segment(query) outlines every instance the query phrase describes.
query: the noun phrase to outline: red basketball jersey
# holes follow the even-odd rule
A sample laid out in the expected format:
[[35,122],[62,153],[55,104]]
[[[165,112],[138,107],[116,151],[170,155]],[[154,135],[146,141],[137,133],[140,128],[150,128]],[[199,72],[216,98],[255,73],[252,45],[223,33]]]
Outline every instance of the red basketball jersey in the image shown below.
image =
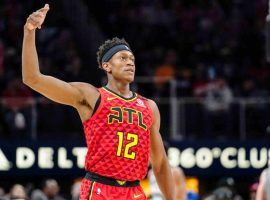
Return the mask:
[[147,99],[135,93],[132,98],[123,98],[107,88],[98,88],[101,95],[101,99],[99,107],[90,119],[83,124],[88,150],[85,162],[85,169],[103,176],[114,178],[118,180],[129,181],[140,180],[144,178],[147,172],[150,149],[150,127],[152,124],[153,118],[151,109],[149,106]]

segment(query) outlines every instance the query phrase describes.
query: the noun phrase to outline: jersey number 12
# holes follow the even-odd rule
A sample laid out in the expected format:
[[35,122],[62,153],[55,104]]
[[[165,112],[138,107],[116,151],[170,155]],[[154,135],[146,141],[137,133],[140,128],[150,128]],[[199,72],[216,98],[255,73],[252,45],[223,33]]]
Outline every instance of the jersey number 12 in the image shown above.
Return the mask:
[[[137,145],[139,140],[138,135],[131,133],[127,133],[126,138],[124,138],[124,133],[122,132],[117,132],[118,140],[117,156],[119,156],[120,157],[122,153],[122,149],[124,150],[124,154],[123,157],[126,158],[131,159],[135,159],[136,153],[131,151],[131,152],[129,151],[131,147],[133,147]],[[125,146],[123,147],[124,140],[128,141],[127,142]]]

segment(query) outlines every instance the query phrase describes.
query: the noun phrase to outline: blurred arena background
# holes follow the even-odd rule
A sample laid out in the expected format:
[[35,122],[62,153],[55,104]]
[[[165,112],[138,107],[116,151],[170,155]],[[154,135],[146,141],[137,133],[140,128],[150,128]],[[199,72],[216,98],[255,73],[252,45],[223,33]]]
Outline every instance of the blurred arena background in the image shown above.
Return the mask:
[[[0,0],[0,198],[9,192],[13,185],[18,183],[24,186],[29,195],[34,191],[41,188],[46,179],[56,179],[60,188],[59,194],[66,199],[71,199],[71,187],[84,175],[83,166],[85,151],[84,137],[79,117],[72,108],[58,105],[35,93],[22,84],[21,71],[21,53],[23,26],[28,15],[46,3],[50,4],[50,9],[44,25],[37,35],[37,45],[40,58],[40,66],[43,73],[53,75],[66,81],[85,81],[101,87],[105,81],[105,75],[98,67],[96,61],[96,49],[105,39],[116,36],[125,38],[130,44],[136,56],[136,81],[132,86],[134,90],[157,101],[160,109],[162,122],[161,127],[162,138],[170,144],[168,155],[172,165],[181,167],[187,178],[188,199],[201,199],[212,193],[227,193],[216,188],[226,184],[244,199],[252,199],[260,173],[270,162],[270,92],[270,67],[265,55],[265,35],[268,0],[123,0],[60,0],[56,1],[18,0]],[[147,186],[147,181],[142,183]]]

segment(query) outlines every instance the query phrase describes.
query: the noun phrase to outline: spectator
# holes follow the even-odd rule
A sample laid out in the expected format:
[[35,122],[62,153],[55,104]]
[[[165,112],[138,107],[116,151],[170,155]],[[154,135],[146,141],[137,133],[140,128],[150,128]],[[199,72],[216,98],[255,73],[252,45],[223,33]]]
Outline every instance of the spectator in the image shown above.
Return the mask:
[[174,78],[175,78],[176,74],[176,70],[175,72],[176,66],[177,56],[175,51],[174,50],[170,50],[168,51],[167,51],[163,64],[159,65],[156,70],[154,75],[156,79],[153,81],[155,81],[155,85],[156,91],[157,92],[156,96],[162,97],[166,97],[169,96],[169,90],[170,92],[168,85],[170,80]]
[[0,198],[3,197],[4,197],[5,193],[5,191],[1,186],[0,189]]
[[[179,167],[171,167],[171,170],[173,175],[173,179],[175,187],[176,195],[176,200],[186,200],[186,191],[185,180],[185,176],[183,170]],[[150,169],[148,173],[148,178],[150,183],[151,193],[151,199],[154,200],[163,200],[164,198],[157,184],[157,182],[154,174],[152,169]]]
[[2,41],[0,38],[0,94],[2,93],[5,85],[4,70],[4,64],[3,66],[4,60],[4,46]]
[[251,186],[250,184],[249,191],[249,200],[256,200],[256,194],[258,187],[259,183],[257,182],[253,183]]
[[[249,4],[243,1],[174,1],[128,1],[124,3],[118,0],[114,1],[104,0],[94,5],[84,0],[85,4],[93,15],[88,24],[92,25],[93,35],[113,35],[118,34],[126,37],[131,41],[135,51],[140,52],[136,60],[143,69],[138,68],[136,72],[148,76],[169,76],[169,80],[157,82],[155,87],[149,86],[144,93],[156,94],[156,96],[168,96],[168,81],[174,77],[178,65],[186,66],[196,74],[198,70],[197,66],[202,63],[216,63],[229,85],[233,88],[241,84],[241,80],[245,79],[248,73],[256,81],[251,91],[243,91],[242,88],[236,91],[235,96],[245,97],[245,93],[249,93],[253,96],[260,95],[269,96],[263,88],[269,88],[269,66],[263,62],[264,30],[265,19],[268,3],[261,0]],[[55,75],[61,79],[74,80],[88,78],[86,71],[91,64],[88,54],[84,54],[83,44],[75,43],[75,39],[81,42],[80,30],[76,29],[71,30],[69,18],[65,18],[63,11],[67,5],[56,0],[53,5],[58,11],[53,21],[49,21],[46,25],[46,31],[41,30],[37,36],[37,43],[42,44],[38,50],[45,61],[41,69],[46,73]],[[12,1],[1,1],[0,18],[0,92],[2,96],[5,86],[13,80],[20,64],[19,50],[21,45],[18,41],[22,37],[18,32],[22,27],[26,10],[32,10],[40,3],[30,0],[22,1],[14,0]],[[254,116],[255,120],[250,116],[247,129],[258,132],[253,136],[260,137],[257,133],[265,133],[265,116],[270,115],[261,109]],[[186,70],[179,79],[178,90],[179,97],[190,97],[189,84],[197,88],[198,80],[191,80]],[[103,3],[110,4],[113,8],[104,10]],[[194,111],[191,118],[199,118],[201,114]],[[97,74],[93,81],[99,82],[101,75]],[[164,56],[169,62],[160,61]],[[100,15],[100,9],[108,15]],[[137,42],[138,36],[145,42]],[[200,126],[194,125],[192,129],[201,128]],[[156,72],[152,66],[159,66]],[[66,65],[73,62],[74,67]],[[91,49],[95,45],[86,45]],[[189,116],[185,122],[190,123]],[[90,37],[93,42],[96,37]],[[72,19],[80,16],[73,15]],[[251,87],[249,83],[244,87]],[[256,125],[252,126],[252,120]],[[168,112],[166,107],[163,111]],[[168,119],[166,126],[170,123]],[[165,49],[170,49],[167,53]],[[57,25],[61,24],[60,29]],[[88,63],[86,65],[80,63]]]
[[31,200],[48,200],[48,199],[45,195],[43,191],[38,189],[36,189],[32,191],[31,196]]
[[246,125],[246,129],[248,132],[248,138],[262,138],[266,136],[266,131],[269,121],[269,115],[268,102],[262,101],[265,99],[269,96],[268,91],[265,90],[258,87],[257,83],[254,79],[250,78],[246,78],[242,83],[240,89],[236,90],[235,94],[240,97],[245,98],[246,102],[246,104],[241,106],[245,106]]
[[12,199],[20,200],[24,200],[28,199],[24,186],[23,186],[19,184],[16,184],[12,186],[10,190],[10,193],[6,195],[3,199],[6,200],[14,200]]
[[269,177],[270,171],[270,167],[269,167],[265,169],[264,169],[261,174],[260,177],[259,183],[256,194],[256,200],[269,200],[270,198],[270,192],[269,188],[270,184],[270,175]]
[[42,188],[42,190],[37,189],[32,192],[31,196],[31,200],[66,200],[58,194],[60,189],[58,184],[56,180],[52,179],[48,179],[44,181]]
[[202,200],[242,200],[242,197],[238,194],[237,193],[235,186],[235,184],[234,179],[230,177],[225,177],[227,178],[223,178],[218,181],[218,185],[216,189],[212,192],[212,194]]
[[177,96],[180,97],[188,97],[192,96],[192,74],[190,69],[185,68],[185,69],[180,70],[179,76],[177,78]]
[[78,179],[76,179],[71,187],[71,194],[72,200],[79,200],[80,195],[80,191],[81,183],[82,179],[80,178]]
[[[231,131],[231,124],[229,120],[230,109],[230,105],[233,99],[232,91],[227,84],[226,80],[222,79],[223,78],[218,78],[218,79],[211,81],[203,86],[195,90],[195,95],[203,97],[204,115],[204,129],[205,135],[208,139],[215,135],[219,134],[221,138],[229,138]],[[216,132],[214,129],[215,124],[222,124]]]
[[21,83],[21,78],[14,78],[8,85],[6,89],[5,89],[3,93],[4,101],[4,105],[6,109],[5,116],[5,121],[9,128],[10,134],[11,132],[11,137],[19,138],[23,139],[28,138],[26,134],[30,132],[30,114],[31,110],[30,107],[32,103],[32,92]]
[[[184,172],[179,166],[174,166],[176,167],[171,166],[171,170],[173,177],[173,183],[175,187],[176,197],[175,199],[178,200],[186,200],[186,182],[185,177],[186,179]],[[148,178],[150,186],[151,195],[151,199],[154,200],[163,200],[164,198],[157,183],[156,176],[154,173],[153,169],[151,168],[148,172],[147,178]],[[164,142],[164,146],[166,154],[168,153],[169,145],[165,140]]]

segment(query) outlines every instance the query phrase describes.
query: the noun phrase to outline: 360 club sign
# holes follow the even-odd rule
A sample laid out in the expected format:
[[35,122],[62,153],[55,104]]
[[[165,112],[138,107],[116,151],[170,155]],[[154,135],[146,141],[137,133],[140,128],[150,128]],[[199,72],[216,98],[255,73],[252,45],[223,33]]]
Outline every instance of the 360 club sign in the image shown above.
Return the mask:
[[[211,144],[185,143],[172,143],[172,145],[168,150],[168,155],[169,161],[172,166],[181,166],[188,174],[198,175],[202,174],[207,175],[219,174],[223,175],[228,174],[232,175],[237,174],[247,175],[250,173],[258,172],[269,165],[270,165],[270,146],[257,144],[253,145],[248,143],[236,143],[233,145],[209,143]],[[22,145],[10,144],[0,145],[0,175],[12,175],[29,174],[31,175],[44,173],[57,174],[69,173],[75,175],[78,173],[83,173],[84,163],[85,157],[87,152],[87,148],[81,145],[71,144],[65,146],[56,144],[52,145],[48,145],[37,143],[34,145]]]
[[234,147],[227,147],[223,149],[216,147],[212,148],[204,147],[199,148],[195,150],[195,149],[191,147],[184,149],[181,152],[178,148],[172,147],[174,148],[169,148],[168,153],[169,160],[172,166],[181,166],[188,169],[196,167],[203,169],[210,168],[215,162],[219,162],[223,169],[233,169],[237,168],[242,169],[246,169],[250,168],[259,169],[265,168],[266,166],[270,165],[270,149],[263,147],[262,148],[254,147],[250,149],[247,149],[243,147],[238,148]]

